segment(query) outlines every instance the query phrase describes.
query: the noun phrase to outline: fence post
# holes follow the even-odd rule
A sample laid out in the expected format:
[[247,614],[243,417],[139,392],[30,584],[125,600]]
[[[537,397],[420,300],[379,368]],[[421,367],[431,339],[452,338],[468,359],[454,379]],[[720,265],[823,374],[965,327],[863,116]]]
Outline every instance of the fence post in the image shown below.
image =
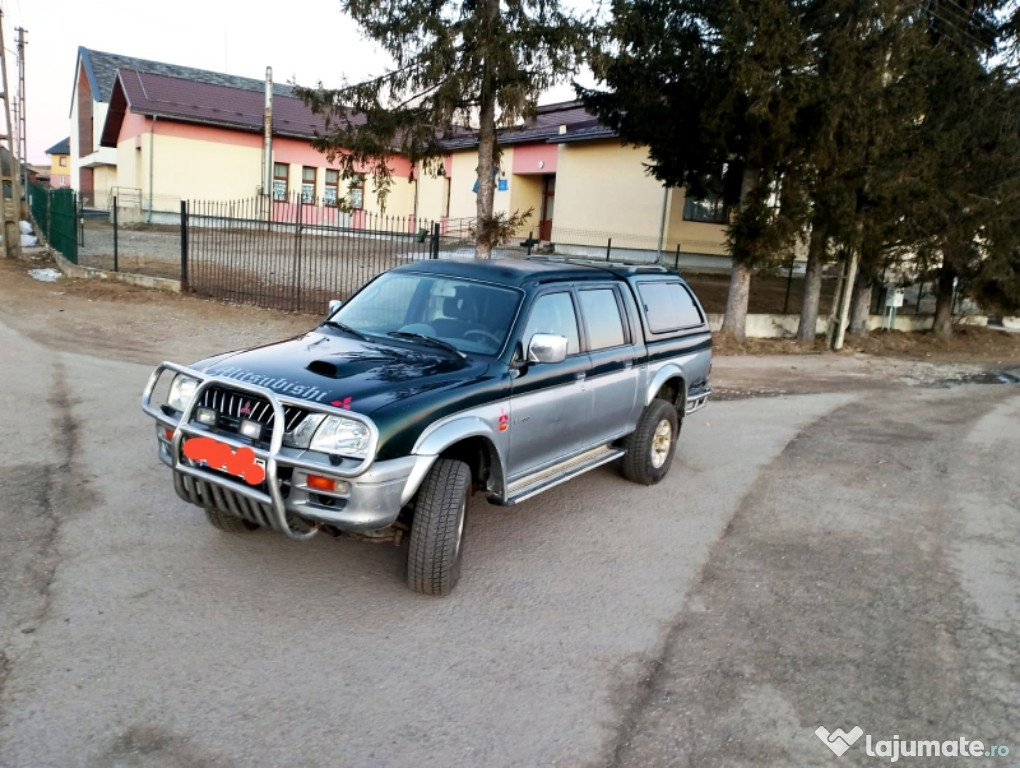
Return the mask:
[[782,314],[787,314],[793,276],[794,264],[794,257],[791,256],[786,287]]
[[181,267],[180,272],[181,292],[187,292],[190,290],[188,266],[189,257],[188,228],[188,202],[182,199],[180,211],[180,232],[181,254]]
[[113,269],[115,272],[119,271],[118,266],[118,209],[117,196],[112,197],[113,211]]
[[430,245],[430,258],[437,261],[439,257],[440,229],[440,223],[434,222],[432,229],[432,242]]
[[297,193],[295,241],[295,256],[292,279],[292,311],[298,311],[300,302],[300,273],[302,234],[303,202],[302,194]]
[[606,256],[606,260],[608,261],[610,260],[611,250],[612,238],[610,237],[607,241]]

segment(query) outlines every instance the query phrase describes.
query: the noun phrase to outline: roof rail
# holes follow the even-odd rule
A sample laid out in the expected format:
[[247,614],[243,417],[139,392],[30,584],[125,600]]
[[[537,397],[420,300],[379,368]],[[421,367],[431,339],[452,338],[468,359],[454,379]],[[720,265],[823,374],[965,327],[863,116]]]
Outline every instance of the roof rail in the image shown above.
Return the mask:
[[632,273],[641,272],[648,272],[661,273],[671,271],[662,265],[645,261],[605,260],[587,257],[538,255],[526,256],[524,260],[554,263],[573,264],[598,268],[620,270]]

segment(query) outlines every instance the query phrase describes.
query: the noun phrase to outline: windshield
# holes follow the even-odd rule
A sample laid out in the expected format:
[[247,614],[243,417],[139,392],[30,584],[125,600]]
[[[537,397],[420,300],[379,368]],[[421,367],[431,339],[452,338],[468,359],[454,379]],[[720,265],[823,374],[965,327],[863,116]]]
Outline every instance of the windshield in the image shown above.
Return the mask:
[[429,339],[436,340],[466,353],[496,355],[502,350],[519,304],[520,294],[514,290],[494,285],[444,276],[410,273],[387,273],[378,277],[328,319],[356,333],[396,338],[412,343],[428,343]]

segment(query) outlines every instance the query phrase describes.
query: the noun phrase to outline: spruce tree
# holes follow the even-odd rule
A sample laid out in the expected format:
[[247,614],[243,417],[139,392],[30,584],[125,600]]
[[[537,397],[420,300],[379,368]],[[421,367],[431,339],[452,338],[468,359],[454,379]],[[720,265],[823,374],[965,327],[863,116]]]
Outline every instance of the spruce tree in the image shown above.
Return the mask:
[[594,61],[594,70],[607,87],[579,91],[586,105],[629,144],[649,147],[649,173],[667,185],[685,187],[689,195],[719,194],[734,211],[728,230],[728,245],[734,261],[723,331],[744,340],[751,270],[776,263],[788,253],[807,213],[801,188],[789,181],[802,156],[795,125],[808,74],[801,4],[790,0],[617,0],[613,3],[612,48]]
[[476,226],[476,256],[488,259],[502,224],[493,214],[495,183],[493,171],[500,159],[496,128],[516,123],[533,112],[539,95],[553,84],[577,72],[600,32],[594,17],[577,15],[557,0],[515,0],[506,4],[495,0],[387,0],[340,0],[340,7],[362,26],[364,33],[392,57],[393,65],[381,77],[333,88],[296,89],[313,111],[326,117],[327,132],[313,140],[313,145],[341,164],[343,178],[351,178],[367,167],[383,200],[392,182],[392,170],[386,163],[395,151],[435,173],[445,152],[443,140],[477,126],[478,148]]

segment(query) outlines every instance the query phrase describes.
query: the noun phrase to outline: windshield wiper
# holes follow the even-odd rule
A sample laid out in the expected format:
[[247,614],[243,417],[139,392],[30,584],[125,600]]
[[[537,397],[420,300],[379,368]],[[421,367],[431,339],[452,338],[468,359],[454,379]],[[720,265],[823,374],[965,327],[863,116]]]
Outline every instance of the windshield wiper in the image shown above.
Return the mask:
[[326,320],[322,324],[331,327],[336,328],[344,332],[354,336],[364,341],[369,341],[368,337],[364,334],[354,329],[347,325],[334,320]]
[[406,339],[416,340],[430,345],[439,347],[456,354],[463,359],[467,359],[467,355],[460,350],[454,345],[442,340],[420,333],[400,331],[393,331],[386,334],[389,336]]

